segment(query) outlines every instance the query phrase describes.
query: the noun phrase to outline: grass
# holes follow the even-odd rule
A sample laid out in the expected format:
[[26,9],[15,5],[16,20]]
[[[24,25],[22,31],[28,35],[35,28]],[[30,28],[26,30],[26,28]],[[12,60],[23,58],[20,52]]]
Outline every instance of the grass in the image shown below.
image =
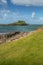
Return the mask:
[[13,41],[9,43],[1,44],[0,47],[0,65],[43,65],[43,31],[39,32],[37,32],[29,36],[27,36],[23,38],[16,41]]

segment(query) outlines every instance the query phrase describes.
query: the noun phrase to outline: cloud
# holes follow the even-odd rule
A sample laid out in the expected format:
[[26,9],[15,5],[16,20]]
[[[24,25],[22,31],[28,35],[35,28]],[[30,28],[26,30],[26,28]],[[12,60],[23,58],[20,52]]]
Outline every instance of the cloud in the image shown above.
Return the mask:
[[7,0],[0,0],[0,5],[5,4],[7,4]]
[[4,20],[2,21],[6,20],[9,21],[7,20],[12,20],[12,21],[20,17],[20,14],[17,12],[13,12],[9,10],[0,10],[0,20]]
[[8,10],[0,10],[0,19],[5,19],[9,16],[7,15],[11,12]]
[[9,10],[3,9],[5,10],[0,10],[1,13],[9,13],[11,11]]
[[9,10],[0,10],[0,21],[4,23],[5,21],[5,23],[8,22],[9,23],[10,21],[10,23],[15,21],[22,20],[28,20],[30,16],[31,15],[26,14],[28,15],[24,14],[19,13],[21,12],[17,12]]
[[[12,3],[18,5],[30,6],[33,6],[31,5],[36,6],[43,6],[43,0],[38,1],[40,0],[10,0],[11,2]],[[2,3],[6,4],[7,2],[7,0],[0,0],[0,3]]]
[[40,20],[43,20],[43,17],[40,17]]
[[33,5],[34,6],[43,6],[43,0],[38,1],[40,0],[11,0],[12,3],[18,5],[22,5],[29,6]]
[[[31,5],[36,6],[43,6],[43,0],[38,1],[40,0],[10,0],[11,2],[12,3],[18,5],[30,6],[33,6]],[[7,0],[0,0],[0,2],[6,4],[7,2]]]
[[1,2],[6,4],[7,2],[7,0],[1,0]]
[[[7,23],[11,22],[9,23],[20,20],[24,20],[28,23],[41,23],[43,22],[43,17],[37,17],[36,14],[37,16],[36,12],[33,11],[32,14],[22,14],[18,11],[19,12],[15,11],[17,12],[9,10],[8,10],[3,9],[5,10],[0,10],[0,19],[1,23],[4,22],[2,23],[6,22],[4,23],[8,22]],[[29,19],[29,22],[28,21]]]
[[35,12],[32,12],[32,16],[31,16],[33,20],[35,18],[36,14]]

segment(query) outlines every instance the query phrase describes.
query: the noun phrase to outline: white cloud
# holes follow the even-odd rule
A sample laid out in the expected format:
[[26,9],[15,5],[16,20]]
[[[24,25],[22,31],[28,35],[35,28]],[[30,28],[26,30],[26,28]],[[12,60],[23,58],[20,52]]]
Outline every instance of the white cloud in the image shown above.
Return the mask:
[[43,0],[38,1],[40,0],[11,0],[12,3],[18,5],[22,5],[29,6],[33,5],[34,6],[43,6]]
[[9,16],[7,15],[11,12],[8,10],[0,10],[0,19],[5,19]]
[[13,12],[9,10],[0,10],[0,20],[4,20],[2,21],[7,20],[7,21],[10,20],[14,20],[18,18],[20,18],[20,16],[18,12]]
[[7,13],[4,13],[3,18],[4,19],[6,19],[8,17]]
[[1,0],[1,2],[6,4],[7,2],[7,0]]
[[40,20],[43,20],[43,17],[40,17]]
[[[18,5],[30,6],[32,5],[35,6],[43,6],[43,0],[38,1],[40,0],[10,0],[11,2],[12,3]],[[6,4],[7,2],[7,0],[0,0],[0,2],[1,2]]]
[[2,0],[3,3],[7,3],[7,0]]
[[33,20],[35,18],[36,14],[35,12],[32,12],[32,16],[31,16]]

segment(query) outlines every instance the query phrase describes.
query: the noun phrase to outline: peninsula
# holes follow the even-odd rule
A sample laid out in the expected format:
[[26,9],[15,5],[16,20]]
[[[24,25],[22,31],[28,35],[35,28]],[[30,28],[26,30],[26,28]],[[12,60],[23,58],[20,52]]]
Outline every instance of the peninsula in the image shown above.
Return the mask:
[[0,26],[17,26],[15,25],[20,26],[29,25],[24,21],[19,20],[19,21],[13,23],[7,24],[0,24]]

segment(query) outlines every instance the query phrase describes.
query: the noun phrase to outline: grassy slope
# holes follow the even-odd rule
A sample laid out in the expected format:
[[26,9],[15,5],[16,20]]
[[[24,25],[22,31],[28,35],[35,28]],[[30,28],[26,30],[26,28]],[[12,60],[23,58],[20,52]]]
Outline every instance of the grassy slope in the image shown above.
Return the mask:
[[33,35],[25,37],[25,38],[17,40],[18,41],[13,41],[9,43],[0,45],[0,65],[43,65],[43,31],[40,32],[36,33],[33,34]]

